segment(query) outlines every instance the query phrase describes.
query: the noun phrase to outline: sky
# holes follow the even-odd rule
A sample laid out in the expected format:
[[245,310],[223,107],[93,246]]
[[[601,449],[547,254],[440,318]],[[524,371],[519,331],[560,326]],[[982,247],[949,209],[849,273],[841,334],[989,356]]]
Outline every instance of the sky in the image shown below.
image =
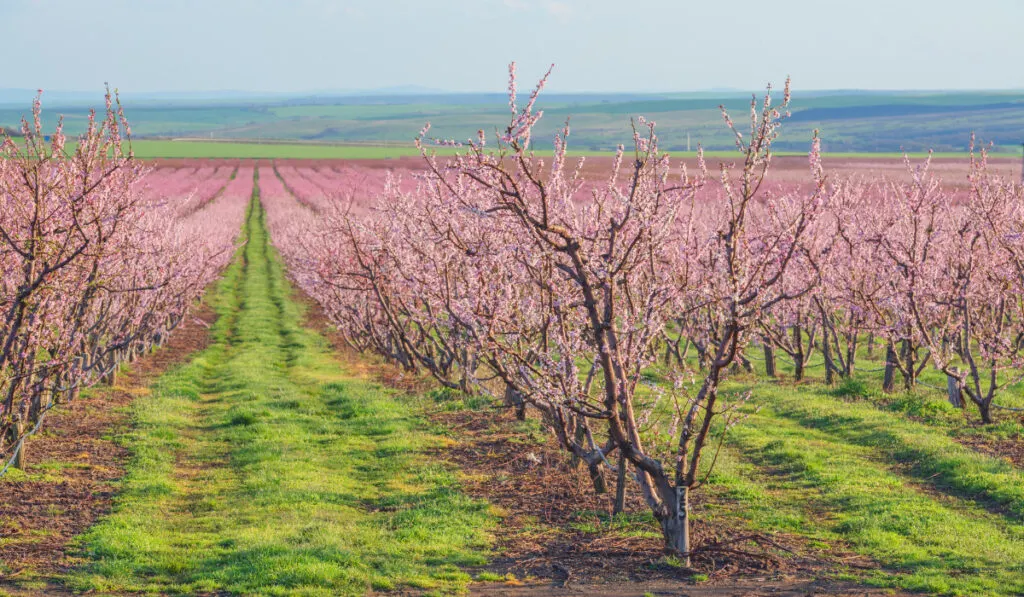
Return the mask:
[[105,81],[126,93],[215,91],[296,92],[416,86],[449,91],[504,91],[509,61],[516,60],[525,86],[555,63],[550,92],[653,92],[733,89],[751,91],[792,76],[794,89],[1024,89],[1024,0],[788,0],[784,2],[736,0],[377,0],[0,0],[6,59],[1,87],[71,91],[101,90]]

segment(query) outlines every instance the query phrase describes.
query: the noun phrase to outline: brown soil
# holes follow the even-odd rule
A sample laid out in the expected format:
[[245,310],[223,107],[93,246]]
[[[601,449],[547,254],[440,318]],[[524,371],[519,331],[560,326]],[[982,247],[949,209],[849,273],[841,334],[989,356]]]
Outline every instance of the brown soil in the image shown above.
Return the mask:
[[477,585],[471,589],[471,595],[483,597],[523,597],[546,596],[563,597],[584,595],[598,597],[646,597],[650,595],[658,597],[809,597],[817,595],[848,597],[873,597],[905,595],[881,589],[868,588],[853,584],[818,580],[809,581],[795,580],[773,580],[763,577],[718,584],[709,583],[698,585],[662,580],[639,583],[617,582],[598,584],[554,586],[550,583],[526,583],[519,585],[499,584]]
[[[522,587],[480,585],[475,591],[482,595],[548,594],[553,588],[586,589],[586,594],[625,595],[652,593],[658,595],[807,595],[816,593],[842,595],[878,595],[890,593],[824,580],[852,569],[878,569],[877,563],[835,547],[819,548],[800,536],[779,534],[768,536],[754,535],[726,517],[715,516],[699,491],[694,502],[694,542],[698,551],[691,570],[682,569],[662,551],[658,531],[654,523],[632,522],[618,530],[608,526],[612,498],[595,494],[586,471],[573,468],[552,441],[531,442],[515,429],[517,423],[505,413],[490,418],[471,412],[437,414],[437,420],[461,439],[445,455],[464,472],[463,489],[474,497],[488,500],[504,513],[494,549],[500,555],[487,569],[498,574],[543,581]],[[634,517],[647,511],[647,507],[631,486],[625,510]]]
[[[694,542],[704,550],[694,557],[693,570],[682,569],[662,551],[657,528],[653,523],[632,522],[614,530],[607,528],[612,498],[595,494],[585,468],[575,469],[545,433],[531,437],[507,411],[486,415],[470,411],[434,413],[433,420],[459,440],[438,453],[440,457],[454,464],[463,473],[462,487],[470,496],[490,502],[503,515],[493,548],[498,557],[482,571],[518,579],[507,582],[473,584],[472,595],[522,597],[536,595],[661,596],[824,595],[875,596],[896,594],[891,591],[828,580],[838,573],[858,569],[879,569],[878,563],[836,547],[818,547],[796,535],[757,536],[720,516],[712,517],[699,492],[694,505]],[[377,379],[385,385],[408,392],[421,392],[434,386],[431,380],[407,374],[392,365],[356,356],[335,331],[318,305],[301,293],[297,298],[307,306],[307,324],[325,334],[351,370]],[[648,508],[633,488],[627,493],[626,510],[634,519]],[[608,478],[609,489],[614,490],[615,478]]]
[[962,436],[956,438],[960,443],[976,451],[989,456],[1006,460],[1017,468],[1024,469],[1024,439],[998,439],[975,436]]
[[127,451],[112,438],[128,424],[129,414],[127,407],[134,399],[147,393],[150,383],[174,365],[181,363],[209,343],[209,326],[216,314],[204,306],[177,329],[163,348],[135,362],[130,371],[122,373],[114,386],[94,389],[88,397],[52,411],[41,433],[27,441],[28,479],[13,474],[0,481],[4,496],[0,508],[0,586],[15,589],[18,581],[46,576],[66,570],[77,562],[68,549],[71,539],[84,531],[110,510],[118,479],[123,477]]

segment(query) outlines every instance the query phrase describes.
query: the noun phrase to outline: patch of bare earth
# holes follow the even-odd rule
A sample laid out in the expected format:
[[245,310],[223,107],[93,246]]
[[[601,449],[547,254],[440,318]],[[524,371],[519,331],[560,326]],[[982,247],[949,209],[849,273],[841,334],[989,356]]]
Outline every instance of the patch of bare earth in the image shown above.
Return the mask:
[[[507,410],[484,414],[478,411],[439,412],[432,415],[433,422],[445,428],[458,440],[437,454],[463,472],[462,489],[472,497],[489,501],[503,516],[495,536],[494,559],[483,571],[516,580],[473,584],[472,595],[521,597],[537,595],[656,596],[699,596],[820,595],[867,596],[894,595],[892,591],[829,580],[839,573],[859,569],[879,569],[877,562],[835,547],[817,547],[798,535],[756,535],[721,517],[713,517],[699,494],[694,507],[694,537],[702,552],[695,556],[692,570],[681,569],[663,550],[655,523],[641,519],[648,508],[636,491],[627,492],[626,513],[634,522],[610,525],[611,497],[596,494],[584,467],[576,469],[552,441],[541,434],[531,438]],[[375,378],[384,385],[408,392],[421,392],[432,387],[431,381],[403,372],[396,367],[357,356],[344,342],[316,303],[300,293],[299,298],[307,307],[306,324],[324,333],[352,371]],[[616,479],[608,479],[611,490]]]
[[28,459],[27,478],[0,479],[3,495],[0,507],[0,587],[16,590],[27,579],[42,578],[65,571],[76,564],[76,558],[68,552],[69,542],[110,510],[118,479],[123,476],[127,450],[114,441],[114,436],[129,423],[128,405],[138,397],[146,394],[149,386],[156,378],[209,344],[209,326],[215,318],[214,312],[204,306],[176,329],[164,347],[132,363],[131,370],[120,375],[113,387],[95,388],[89,396],[51,411],[44,424],[42,432],[26,442]]
[[1001,439],[979,436],[961,436],[956,438],[958,442],[982,454],[1007,461],[1017,468],[1024,469],[1024,438],[1010,439]]
[[753,534],[728,519],[714,516],[699,492],[693,506],[696,551],[691,570],[682,569],[663,550],[656,525],[643,515],[648,508],[636,491],[627,493],[626,512],[634,521],[624,524],[610,523],[611,497],[595,493],[584,468],[574,468],[551,441],[525,444],[513,418],[505,413],[487,416],[471,412],[437,414],[436,421],[452,430],[459,441],[444,454],[466,474],[462,487],[469,495],[492,502],[504,515],[496,538],[495,553],[500,554],[487,568],[490,572],[530,580],[526,585],[477,585],[473,592],[483,595],[593,594],[598,595],[790,595],[882,595],[888,592],[827,580],[842,572],[879,567],[876,563],[833,546],[819,548],[800,536],[779,534],[768,536]]

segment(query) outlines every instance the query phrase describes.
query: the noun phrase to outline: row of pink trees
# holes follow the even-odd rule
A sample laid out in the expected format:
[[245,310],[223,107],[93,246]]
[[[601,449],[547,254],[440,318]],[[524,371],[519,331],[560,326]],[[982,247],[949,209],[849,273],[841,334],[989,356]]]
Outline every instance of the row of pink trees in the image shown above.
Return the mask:
[[8,463],[13,459],[24,460],[24,439],[41,425],[48,410],[75,397],[80,388],[112,376],[120,362],[133,359],[153,345],[162,343],[230,255],[245,199],[241,201],[235,221],[224,218],[219,227],[208,222],[205,229],[178,218],[174,203],[150,200],[141,190],[144,171],[130,155],[130,129],[108,92],[104,118],[90,116],[88,128],[71,151],[60,126],[47,142],[40,123],[40,101],[34,102],[32,122],[23,122],[21,143],[5,136],[0,152],[0,390],[0,454]]
[[985,151],[972,152],[967,195],[944,188],[930,172],[930,160],[915,167],[907,160],[907,181],[835,184],[830,193],[830,205],[820,231],[823,279],[806,314],[819,331],[828,380],[853,374],[857,343],[865,334],[882,342],[885,353],[884,390],[893,391],[897,372],[907,390],[914,388],[923,369],[930,365],[946,374],[949,402],[963,407],[965,397],[977,407],[982,422],[992,423],[992,408],[1000,391],[1020,380],[1024,365],[1021,355],[1024,327],[1021,307],[1024,242],[1020,225],[1024,199],[1021,186],[990,172]]
[[[695,173],[675,165],[659,149],[654,124],[641,119],[635,124],[633,150],[620,150],[610,177],[599,185],[585,183],[581,160],[572,166],[567,157],[568,125],[556,136],[553,160],[541,160],[529,150],[532,130],[542,115],[533,109],[544,80],[520,108],[512,69],[510,79],[511,122],[490,151],[484,133],[468,143],[464,154],[444,163],[424,152],[428,168],[415,192],[403,192],[398,180],[388,184],[373,215],[353,218],[343,207],[327,215],[319,232],[299,234],[270,209],[276,240],[300,283],[323,304],[355,347],[375,350],[411,370],[425,369],[447,387],[492,393],[537,408],[562,446],[589,466],[597,488],[603,487],[602,466],[617,451],[620,472],[632,467],[638,487],[661,525],[667,546],[690,557],[689,493],[701,484],[701,458],[711,439],[714,419],[731,412],[718,392],[722,375],[741,352],[754,325],[767,311],[806,294],[813,284],[801,274],[813,266],[803,242],[821,207],[824,181],[817,166],[812,191],[761,201],[760,189],[771,162],[771,147],[789,100],[788,86],[780,106],[770,96],[752,103],[749,134],[734,129],[743,161],[736,170],[723,166],[718,177],[709,178],[702,161]],[[707,337],[707,370],[697,379],[680,378],[669,393],[649,392],[643,380],[669,320],[685,319],[688,332]],[[668,410],[672,441],[653,440],[646,430],[648,421]]]
[[[804,186],[779,187],[768,183],[773,144],[789,104],[788,85],[778,106],[769,94],[751,104],[748,127],[739,127],[723,112],[736,140],[740,161],[710,176],[701,157],[692,173],[659,150],[654,123],[637,119],[631,151],[620,150],[607,180],[585,180],[582,158],[573,165],[567,157],[568,123],[554,139],[554,157],[545,161],[530,151],[531,135],[542,114],[534,108],[544,80],[520,107],[512,68],[510,80],[511,123],[489,146],[484,133],[462,145],[463,153],[444,162],[423,149],[426,168],[413,191],[399,179],[389,181],[370,214],[341,199],[314,218],[295,201],[268,200],[272,234],[300,285],[321,303],[353,347],[381,354],[410,371],[426,371],[448,388],[493,394],[522,412],[526,405],[539,412],[562,448],[587,465],[598,491],[604,488],[603,470],[615,469],[622,484],[627,467],[661,526],[667,546],[689,557],[689,499],[709,471],[703,453],[734,420],[745,395],[727,401],[718,388],[729,369],[749,365],[753,346],[763,348],[767,375],[776,376],[776,354],[788,355],[800,380],[815,352],[823,354],[826,382],[855,374],[858,344],[884,344],[887,390],[900,372],[908,389],[928,362],[947,374],[951,400],[973,400],[987,423],[996,392],[1015,379],[1024,332],[1019,311],[1023,268],[1020,188],[987,172],[984,154],[972,165],[969,198],[943,190],[924,165],[910,169],[907,182],[826,179],[816,138],[810,143],[810,175]],[[662,354],[668,383],[653,385],[646,381]],[[698,351],[695,367],[686,357],[690,346]]]

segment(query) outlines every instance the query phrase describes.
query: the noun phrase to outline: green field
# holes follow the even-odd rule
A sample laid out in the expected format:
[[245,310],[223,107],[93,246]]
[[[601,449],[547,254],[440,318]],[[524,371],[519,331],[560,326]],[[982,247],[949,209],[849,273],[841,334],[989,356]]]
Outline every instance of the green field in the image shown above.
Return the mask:
[[[437,137],[460,140],[474,138],[480,128],[489,134],[505,129],[509,116],[506,98],[501,94],[402,95],[231,99],[133,102],[130,91],[121,95],[137,138],[194,138],[248,141],[291,141],[343,146],[351,144],[397,144],[402,149],[275,149],[229,148],[194,150],[139,147],[140,157],[299,157],[321,159],[356,157],[379,158],[406,155],[417,132],[429,121]],[[867,92],[845,91],[794,91],[791,118],[774,146],[779,151],[806,153],[814,130],[820,130],[825,153],[897,154],[902,151],[966,152],[972,132],[984,143],[993,142],[996,153],[1018,155],[1024,138],[1024,92]],[[570,148],[583,152],[608,152],[632,138],[630,119],[641,115],[657,122],[662,148],[676,151],[695,150],[698,143],[712,151],[731,150],[734,140],[722,121],[718,106],[723,104],[741,126],[749,109],[749,95],[738,93],[693,93],[685,94],[610,94],[543,95],[538,105],[546,114],[535,130],[534,142],[538,148],[550,147],[552,136],[571,118]],[[65,115],[67,130],[73,134],[83,130],[86,112],[82,105],[46,107],[44,123],[50,129],[59,114]],[[12,130],[30,106],[0,106],[0,126]]]
[[[420,157],[419,151],[412,145],[342,145],[299,143],[265,143],[233,141],[163,140],[142,139],[131,142],[136,156],[141,159],[290,159],[313,160],[350,160],[361,159],[372,160]],[[900,158],[903,154],[897,152],[881,153],[845,152],[824,153],[825,157],[836,159],[857,158],[880,158],[889,159]],[[596,150],[592,151],[572,150],[570,156],[611,157],[615,152]],[[735,156],[734,152],[720,150],[704,152],[707,158],[731,158]],[[957,152],[936,152],[934,158],[964,158],[966,154]],[[696,152],[670,151],[671,155],[681,158],[691,158],[696,156]],[[447,147],[431,148],[441,155],[453,154],[457,150]],[[779,157],[807,155],[801,152],[777,152]],[[926,153],[912,152],[910,156],[916,159],[926,157]]]

